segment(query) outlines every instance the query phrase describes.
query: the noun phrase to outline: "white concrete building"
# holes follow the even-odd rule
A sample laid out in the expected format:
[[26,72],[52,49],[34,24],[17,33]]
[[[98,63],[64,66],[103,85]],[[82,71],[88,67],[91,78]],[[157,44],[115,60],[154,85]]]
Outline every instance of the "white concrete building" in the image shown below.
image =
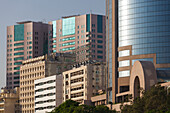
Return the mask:
[[59,106],[62,102],[62,75],[52,75],[54,76],[46,77],[41,79],[35,80],[35,113],[42,113],[51,112],[55,107]]

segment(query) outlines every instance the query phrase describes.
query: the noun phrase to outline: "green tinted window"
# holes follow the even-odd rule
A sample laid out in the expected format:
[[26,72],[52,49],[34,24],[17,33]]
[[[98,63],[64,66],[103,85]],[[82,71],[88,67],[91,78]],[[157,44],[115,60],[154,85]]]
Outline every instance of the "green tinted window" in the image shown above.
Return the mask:
[[15,57],[17,55],[24,55],[24,52],[20,52],[18,53],[14,53]]
[[86,31],[89,32],[90,32],[90,14],[87,14],[86,17]]
[[20,70],[20,67],[14,67],[14,70]]
[[15,25],[14,28],[14,41],[19,41],[24,40],[24,24],[19,24],[21,25]]
[[14,75],[19,75],[21,73],[19,72],[14,72]]
[[75,47],[71,47],[67,48],[63,48],[62,51],[66,51],[75,49]]
[[14,61],[20,60],[24,60],[24,57],[16,57],[18,58],[14,58]]
[[103,36],[101,35],[97,35],[97,38],[103,38]]
[[19,46],[24,45],[24,42],[20,43],[15,43],[14,46]]
[[15,48],[14,51],[24,50],[24,48],[22,47],[20,48]]
[[99,33],[103,33],[103,16],[99,15],[97,17],[97,32]]
[[21,62],[15,62],[14,65],[21,65],[23,63]]
[[70,17],[72,18],[66,18],[62,20],[62,29],[63,31],[62,32],[63,36],[70,35],[76,34],[75,33],[75,17]]
[[70,42],[68,43],[63,43],[62,46],[75,45],[75,42]]
[[75,40],[75,37],[68,37],[70,38],[65,38],[60,41],[62,41]]

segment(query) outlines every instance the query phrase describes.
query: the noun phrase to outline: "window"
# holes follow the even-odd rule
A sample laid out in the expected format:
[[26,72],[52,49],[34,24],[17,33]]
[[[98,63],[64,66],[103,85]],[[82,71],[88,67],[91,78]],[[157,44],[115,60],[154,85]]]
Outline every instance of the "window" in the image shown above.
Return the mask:
[[97,40],[97,43],[103,43],[103,41],[101,40]]
[[98,49],[97,53],[101,53],[102,54],[104,52],[99,50]]
[[119,77],[125,77],[130,76],[130,70],[125,70],[127,71],[120,71],[119,73]]
[[103,46],[102,45],[98,45],[97,48],[103,48]]
[[24,55],[24,52],[20,52],[18,53],[14,53],[14,56],[20,55]]
[[20,43],[15,43],[14,46],[19,46],[24,45],[24,42]]
[[24,60],[24,57],[16,57],[18,58],[14,58],[14,61],[20,60]]
[[102,59],[103,59],[103,56],[97,56],[97,58]]
[[103,36],[101,35],[97,35],[97,38],[103,38]]
[[129,60],[125,60],[123,61],[119,61],[119,67],[131,66],[130,65],[130,61]]
[[24,47],[20,47],[22,48],[14,48],[14,51],[17,51],[24,50]]

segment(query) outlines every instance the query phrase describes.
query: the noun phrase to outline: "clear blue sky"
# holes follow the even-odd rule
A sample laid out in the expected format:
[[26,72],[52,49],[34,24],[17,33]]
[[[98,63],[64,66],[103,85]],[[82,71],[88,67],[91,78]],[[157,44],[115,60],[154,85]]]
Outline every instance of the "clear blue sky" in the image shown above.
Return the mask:
[[12,25],[16,24],[16,22],[21,21],[27,20],[38,21],[46,21],[46,22],[59,19],[63,16],[67,16],[71,15],[82,14],[90,13],[90,11],[95,14],[105,14],[105,0],[0,0],[0,88],[4,86],[5,86],[6,78],[6,27]]

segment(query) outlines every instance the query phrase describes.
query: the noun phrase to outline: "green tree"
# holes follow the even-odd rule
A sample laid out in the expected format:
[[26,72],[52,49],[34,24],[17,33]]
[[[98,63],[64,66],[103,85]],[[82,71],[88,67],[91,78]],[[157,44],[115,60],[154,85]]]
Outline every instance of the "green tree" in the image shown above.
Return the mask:
[[116,111],[114,110],[109,110],[109,108],[103,105],[98,105],[100,106],[96,106],[93,112],[94,113],[116,113]]
[[114,110],[109,110],[109,108],[103,105],[98,106],[94,107],[96,106],[82,105],[79,106],[79,103],[71,100],[68,100],[53,110],[51,113],[116,113],[116,111]]
[[73,111],[74,111],[77,106],[78,108],[79,103],[71,100],[68,100],[53,110],[51,113],[73,113]]
[[164,112],[169,113],[170,111],[170,95],[167,95],[167,93],[166,89],[160,86],[153,86],[151,89],[145,92],[143,92],[143,95],[140,99],[139,97],[133,100],[132,105],[126,105],[122,107],[122,113],[166,113]]
[[86,105],[81,105],[76,108],[75,109],[73,113],[93,113],[95,107]]

